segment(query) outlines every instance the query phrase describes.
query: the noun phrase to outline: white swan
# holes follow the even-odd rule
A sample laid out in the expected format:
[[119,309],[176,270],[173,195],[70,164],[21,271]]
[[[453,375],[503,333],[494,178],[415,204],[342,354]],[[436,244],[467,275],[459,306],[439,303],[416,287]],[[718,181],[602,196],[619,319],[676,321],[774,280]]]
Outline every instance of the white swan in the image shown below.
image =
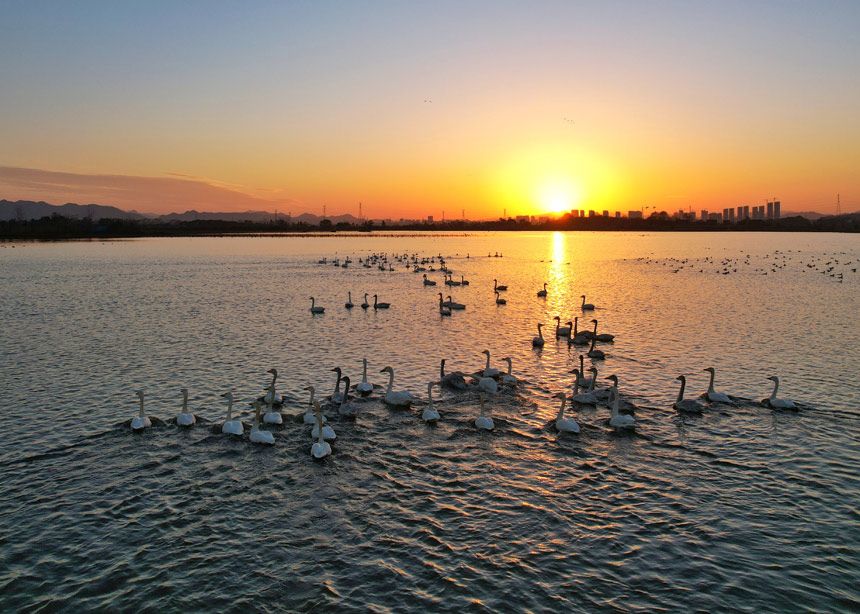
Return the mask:
[[[305,391],[310,391],[310,396],[307,409],[303,415],[303,423],[309,425],[316,424],[316,419],[314,411],[314,406],[315,388],[312,386],[306,386]],[[322,418],[323,422],[327,424],[327,419],[323,414]]]
[[[334,441],[337,437],[333,428],[329,424],[324,424],[322,427],[322,438],[326,441]],[[320,435],[320,424],[321,420],[315,420],[311,433],[311,437],[314,439],[318,439]]]
[[130,423],[131,430],[139,432],[146,428],[152,427],[152,423],[149,417],[144,413],[144,393],[141,389],[134,393],[138,396],[139,402],[139,415],[133,418]]
[[679,375],[676,379],[681,382],[680,388],[677,399],[673,405],[673,408],[680,412],[686,413],[699,414],[703,413],[705,407],[700,403],[693,399],[683,399],[686,383],[686,379],[684,375]]
[[462,391],[468,389],[468,385],[465,380],[464,375],[460,372],[445,373],[445,367],[446,359],[441,359],[440,366],[440,385],[453,389]]
[[598,399],[593,390],[593,382],[592,387],[583,392],[579,392],[580,385],[579,380],[579,370],[575,368],[574,372],[575,376],[572,395],[572,401],[579,404],[596,406],[598,403]]
[[389,373],[389,382],[383,399],[386,404],[398,407],[409,407],[415,400],[412,394],[407,391],[393,391],[394,371],[392,367],[388,366],[379,371],[382,373]]
[[490,377],[479,377],[477,385],[478,390],[484,393],[491,394],[497,394],[499,389],[498,386],[498,382],[494,378]]
[[335,372],[337,376],[335,389],[330,398],[331,403],[339,403],[343,399],[344,393],[341,393],[340,388],[340,384],[343,378],[342,371],[340,367],[336,367],[330,370]]
[[[274,408],[273,404],[267,403],[265,412],[263,415],[263,420],[264,424],[283,425],[283,418],[281,413]],[[270,386],[266,396],[272,395],[273,391]]]
[[363,357],[362,381],[356,385],[356,391],[362,396],[367,396],[373,392],[373,385],[368,382],[367,377],[367,359]]
[[[313,458],[318,460],[329,456],[332,452],[330,444],[325,441],[320,431],[317,441],[313,443],[311,450],[311,455]],[[321,408],[319,402],[315,402],[314,404],[317,428],[322,429]]]
[[227,412],[224,423],[222,424],[221,431],[224,434],[241,436],[244,432],[244,426],[241,421],[232,417],[232,408],[234,399],[232,390],[220,395],[227,399]]
[[258,400],[254,402],[254,411],[255,411],[253,424],[250,433],[250,442],[265,445],[274,445],[274,437],[272,433],[260,428],[260,418],[262,407],[262,403]]
[[556,326],[555,333],[556,337],[569,337],[571,333],[571,326],[561,327],[560,324],[560,316],[557,315],[553,318],[556,322]]
[[310,311],[313,314],[320,314],[324,313],[325,309],[324,307],[318,306],[315,305],[315,301],[314,297],[310,297],[311,302],[311,306]]
[[344,375],[343,380],[345,384],[345,391],[337,408],[340,415],[348,417],[355,417],[357,414],[359,409],[359,405],[349,400],[349,396],[347,392],[349,390],[350,378]]
[[555,428],[560,432],[580,433],[580,425],[573,419],[565,417],[566,396],[564,392],[560,392],[553,396],[561,399],[561,406],[555,420]]
[[585,295],[581,295],[582,300],[581,309],[584,310],[594,310],[595,308],[596,307],[592,304],[588,303],[585,302],[586,297]]
[[532,347],[540,348],[544,347],[545,341],[542,334],[542,328],[543,324],[538,322],[537,326],[538,332],[537,336],[533,337],[532,342]]
[[501,383],[507,385],[512,386],[516,386],[518,383],[518,379],[512,375],[512,360],[510,357],[506,357],[501,360],[508,363],[508,367],[507,372],[502,374],[500,378]]
[[435,382],[429,382],[427,387],[428,391],[428,405],[422,410],[422,420],[429,423],[435,422],[440,419],[440,414],[433,405],[432,392],[432,388]]
[[495,368],[490,368],[490,354],[489,350],[484,350],[480,352],[486,356],[486,363],[485,367],[482,372],[483,377],[495,378],[499,376],[500,372]]
[[283,401],[283,396],[276,391],[276,382],[278,375],[277,369],[271,368],[266,372],[272,375],[272,380],[269,386],[266,390],[269,392],[261,399],[264,403],[272,405],[280,405]]
[[762,400],[761,404],[767,407],[775,409],[798,409],[798,408],[794,401],[789,399],[781,399],[776,397],[778,390],[780,381],[777,376],[771,376],[767,378],[774,382],[774,388],[771,395],[766,399]]
[[701,395],[701,397],[715,403],[721,403],[735,405],[731,398],[726,394],[721,392],[717,392],[714,390],[715,370],[713,367],[708,367],[703,370],[710,373],[710,379],[707,391]]
[[538,291],[537,292],[537,297],[546,297],[547,295],[547,284],[545,281],[543,284],[543,289]]
[[610,426],[617,430],[631,430],[635,428],[635,418],[631,415],[619,413],[620,395],[618,391],[618,376],[612,375],[605,378],[613,381],[614,384],[611,390],[610,405],[611,415],[608,422]]
[[479,415],[474,422],[475,426],[480,430],[485,430],[490,431],[494,429],[494,422],[492,418],[485,415],[485,398],[483,394],[479,395],[480,411]]
[[183,399],[181,412],[177,416],[176,422],[178,426],[189,427],[194,425],[196,421],[196,418],[193,413],[188,412],[187,404],[188,400],[188,390],[182,387],[181,391]]

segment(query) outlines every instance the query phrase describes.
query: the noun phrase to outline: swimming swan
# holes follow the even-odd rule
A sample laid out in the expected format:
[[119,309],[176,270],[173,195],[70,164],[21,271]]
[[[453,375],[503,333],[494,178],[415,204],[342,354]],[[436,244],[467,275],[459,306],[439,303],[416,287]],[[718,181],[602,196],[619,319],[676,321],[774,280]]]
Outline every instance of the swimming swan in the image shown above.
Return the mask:
[[710,379],[707,391],[700,396],[700,397],[716,403],[721,403],[735,405],[731,398],[727,394],[720,392],[715,392],[714,388],[715,374],[715,369],[712,367],[708,367],[703,370],[710,373]]
[[704,410],[704,405],[693,399],[684,399],[683,397],[686,383],[686,379],[684,375],[679,375],[676,379],[681,382],[679,393],[677,398],[673,406],[675,410],[685,413],[701,414]]
[[440,418],[440,414],[433,405],[432,392],[432,387],[437,382],[429,382],[427,387],[428,393],[428,405],[422,410],[422,418],[425,422],[432,423],[438,421]]
[[280,405],[283,401],[282,395],[276,392],[276,382],[278,375],[277,369],[271,368],[266,372],[272,375],[272,381],[267,389],[269,392],[261,399],[264,403],[272,405]]
[[445,367],[446,359],[441,359],[440,366],[440,384],[451,389],[463,391],[468,389],[468,385],[465,380],[464,375],[460,372],[445,373]]
[[244,426],[241,421],[232,417],[232,408],[234,399],[232,390],[220,395],[227,399],[227,412],[224,423],[222,424],[221,431],[224,434],[242,436],[244,432]]
[[774,388],[772,394],[766,399],[762,400],[761,405],[775,409],[790,409],[794,410],[798,408],[794,401],[789,399],[781,399],[776,397],[778,390],[780,381],[777,376],[771,376],[767,378],[774,382]]
[[274,437],[272,433],[260,428],[260,418],[262,407],[262,403],[258,400],[254,402],[254,411],[255,411],[253,424],[250,433],[250,442],[265,445],[274,445]]
[[392,367],[388,366],[379,371],[382,373],[389,373],[389,382],[383,399],[386,404],[398,407],[409,407],[415,400],[412,394],[407,391],[393,391],[394,371]]
[[[342,396],[340,403],[337,409],[339,414],[340,415],[348,417],[355,417],[357,414],[359,409],[359,405],[349,400],[349,396],[345,392]],[[349,389],[350,378],[344,375],[343,379],[345,384],[345,390]]]
[[[303,423],[309,425],[316,424],[316,419],[314,411],[314,404],[315,388],[312,386],[307,386],[304,390],[310,392],[310,397],[307,408],[303,416]],[[327,419],[323,414],[322,418],[323,422],[327,424]]]
[[144,429],[152,426],[152,423],[149,417],[144,413],[144,393],[141,389],[134,393],[138,396],[139,402],[139,415],[133,418],[130,423],[130,427],[132,431],[140,432]]
[[500,372],[496,369],[490,367],[490,354],[489,350],[484,350],[480,352],[486,356],[486,364],[484,369],[482,372],[483,377],[495,378],[499,376]]
[[585,302],[586,297],[585,295],[581,295],[582,300],[581,309],[584,310],[594,310],[595,308],[596,307],[592,304],[588,303]]
[[[319,460],[328,456],[332,453],[332,450],[330,444],[326,442],[320,433],[316,442],[312,444],[311,453],[312,458]],[[322,427],[321,410],[319,402],[315,402],[314,405],[318,429]]]
[[545,281],[543,284],[543,289],[538,291],[537,292],[537,297],[546,297],[547,295],[547,284]]
[[608,422],[610,426],[617,430],[633,430],[635,427],[635,418],[631,415],[619,413],[620,395],[617,388],[618,382],[617,376],[612,375],[605,378],[613,381],[614,385],[611,390],[611,399],[610,404],[611,415]]
[[555,334],[557,338],[560,337],[569,337],[571,333],[571,326],[560,327],[560,316],[557,315],[553,318],[556,322]]
[[311,302],[311,306],[310,311],[313,314],[320,314],[324,313],[325,309],[324,307],[318,306],[315,305],[315,301],[314,297],[310,297]]
[[188,398],[188,390],[182,387],[181,391],[183,399],[181,412],[177,416],[176,422],[178,426],[189,427],[194,425],[196,421],[196,418],[193,413],[188,412],[187,406]]
[[532,346],[536,348],[540,348],[544,347],[545,341],[542,334],[542,328],[543,324],[538,322],[537,326],[538,332],[537,336],[533,337],[532,342]]
[[565,417],[566,396],[564,392],[560,392],[553,396],[561,399],[561,406],[555,420],[555,427],[560,432],[580,433],[580,425],[573,419]]
[[494,428],[494,422],[492,418],[485,415],[485,398],[482,393],[479,398],[480,402],[480,411],[479,415],[474,422],[475,426],[480,430],[492,431]]
[[356,385],[356,391],[362,396],[367,396],[373,392],[373,385],[368,382],[367,377],[367,359],[363,357],[363,362],[362,381]]
[[510,357],[506,357],[501,360],[508,363],[508,367],[507,372],[502,374],[500,378],[501,383],[506,385],[515,386],[519,383],[516,377],[512,375],[512,360]]

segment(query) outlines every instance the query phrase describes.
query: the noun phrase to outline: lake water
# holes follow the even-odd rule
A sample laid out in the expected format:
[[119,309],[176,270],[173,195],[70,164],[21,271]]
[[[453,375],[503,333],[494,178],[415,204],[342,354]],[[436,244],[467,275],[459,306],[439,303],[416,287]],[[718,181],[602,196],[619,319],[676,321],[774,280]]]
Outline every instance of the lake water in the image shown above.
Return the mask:
[[[0,610],[269,611],[322,608],[365,611],[634,610],[856,611],[860,606],[860,272],[860,236],[828,234],[688,233],[482,233],[466,235],[194,238],[0,245],[0,339],[3,436],[0,440]],[[169,425],[134,436],[122,423],[137,413],[136,389],[146,390],[148,413],[166,420],[176,415],[186,386],[194,413],[217,424],[226,412],[221,394],[234,386],[244,417],[276,366],[288,414],[303,411],[308,383],[329,394],[337,365],[356,382],[365,356],[371,381],[384,385],[383,366],[395,367],[395,385],[423,398],[443,356],[449,369],[472,373],[482,367],[487,348],[496,367],[509,355],[520,385],[487,401],[496,431],[476,432],[477,396],[436,391],[441,420],[435,428],[423,424],[419,408],[400,412],[370,401],[353,423],[329,414],[338,435],[331,458],[311,461],[309,427],[288,421],[270,449],[215,434],[208,424],[182,431]],[[622,398],[636,404],[637,435],[614,435],[604,423],[607,408],[569,410],[582,426],[580,435],[558,434],[552,426],[559,391],[569,390],[581,348],[553,339],[552,316],[581,316],[580,294],[598,307],[586,317],[617,337],[597,366],[601,377],[617,374]],[[396,263],[393,273],[357,265],[369,253],[444,255],[463,287],[424,287],[421,276]],[[717,368],[717,389],[748,399],[736,407],[712,406],[700,417],[680,417],[672,408],[680,373],[686,373],[691,398],[706,389],[708,365]],[[781,377],[780,396],[801,402],[801,412],[776,412],[755,403],[771,393],[770,374]],[[392,304],[388,311],[343,308],[349,290],[358,305],[366,292]],[[443,288],[468,308],[440,318],[436,293]],[[531,346],[537,321],[547,324],[546,346],[539,352]],[[494,304],[493,278],[509,286],[504,307]],[[350,255],[355,262],[346,270],[317,260]],[[309,313],[311,295],[327,309],[322,316]],[[547,299],[535,294],[547,281]]]

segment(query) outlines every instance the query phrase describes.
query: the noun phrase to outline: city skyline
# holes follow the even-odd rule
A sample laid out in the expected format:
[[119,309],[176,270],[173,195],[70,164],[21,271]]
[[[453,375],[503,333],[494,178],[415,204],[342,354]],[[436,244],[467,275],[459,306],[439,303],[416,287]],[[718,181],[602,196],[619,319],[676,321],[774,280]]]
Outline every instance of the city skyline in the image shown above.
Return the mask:
[[860,21],[857,3],[648,3],[544,3],[538,11],[512,3],[423,5],[307,5],[253,4],[253,8],[201,3],[128,5],[11,2],[0,8],[0,58],[3,152],[0,156],[0,198],[108,204],[144,212],[274,210],[355,215],[360,201],[371,219],[457,216],[464,207],[470,219],[555,213],[571,210],[718,210],[743,203],[762,204],[777,195],[786,209],[835,213],[837,192],[844,212],[859,209],[860,180],[854,167],[860,156],[860,43],[853,33]]

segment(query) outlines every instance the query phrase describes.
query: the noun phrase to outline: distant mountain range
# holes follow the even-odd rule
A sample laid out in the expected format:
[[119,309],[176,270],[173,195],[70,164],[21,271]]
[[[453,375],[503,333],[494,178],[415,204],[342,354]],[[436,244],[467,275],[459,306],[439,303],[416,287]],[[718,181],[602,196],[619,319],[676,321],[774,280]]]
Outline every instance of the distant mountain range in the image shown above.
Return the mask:
[[[21,220],[38,219],[56,214],[64,217],[81,219],[89,217],[96,220],[103,218],[119,219],[150,220],[164,222],[184,222],[200,220],[268,222],[275,219],[318,226],[323,217],[315,214],[305,213],[293,217],[264,211],[227,212],[200,212],[192,210],[181,213],[173,213],[162,215],[143,214],[133,211],[127,211],[111,206],[92,204],[81,205],[72,203],[61,205],[53,205],[45,202],[0,200],[0,220],[23,219]],[[326,217],[334,224],[343,222],[352,224],[359,223],[359,219],[349,214]]]

